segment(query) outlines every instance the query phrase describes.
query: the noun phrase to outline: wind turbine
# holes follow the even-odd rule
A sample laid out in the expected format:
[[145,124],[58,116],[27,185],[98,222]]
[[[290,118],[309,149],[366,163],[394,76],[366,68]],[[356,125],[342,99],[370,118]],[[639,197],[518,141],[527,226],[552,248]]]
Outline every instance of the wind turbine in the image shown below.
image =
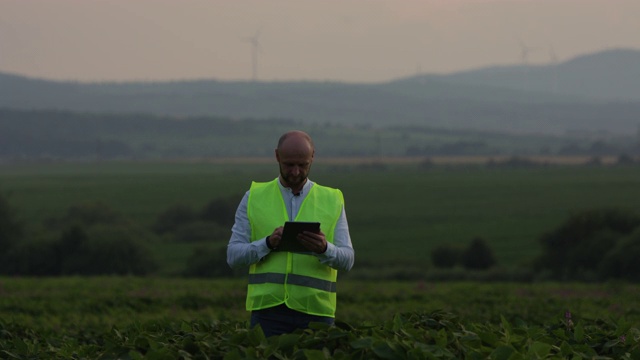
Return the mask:
[[521,50],[521,58],[523,65],[528,66],[529,55],[532,50],[536,50],[538,48],[527,46],[522,40],[518,40]]
[[518,40],[521,49],[520,56],[524,68],[525,78],[524,80],[525,84],[525,90],[528,90],[529,82],[529,55],[532,50],[536,50],[536,48],[527,46],[522,40]]
[[554,48],[552,44],[550,44],[549,48],[549,52],[550,62],[552,66],[552,93],[556,93],[557,92],[558,84],[558,71],[557,67],[558,63],[558,58]]
[[249,37],[242,39],[246,42],[250,42],[252,49],[252,81],[256,82],[257,78],[257,72],[258,54],[259,50],[260,52],[261,47],[259,42],[260,30],[258,30],[253,37]]

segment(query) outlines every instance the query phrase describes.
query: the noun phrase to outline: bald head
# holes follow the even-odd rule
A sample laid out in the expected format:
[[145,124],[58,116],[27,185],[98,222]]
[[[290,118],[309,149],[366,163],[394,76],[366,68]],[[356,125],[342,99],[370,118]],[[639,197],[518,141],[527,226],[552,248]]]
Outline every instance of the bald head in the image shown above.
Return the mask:
[[299,192],[306,182],[311,165],[313,161],[314,153],[314,146],[311,137],[303,131],[291,131],[282,135],[279,140],[275,153],[280,169],[280,179],[282,184],[295,192]]
[[285,133],[279,138],[277,150],[284,147],[286,142],[286,146],[293,146],[300,147],[302,151],[305,148],[310,149],[312,153],[314,150],[314,145],[312,140],[310,136],[306,133],[302,131],[297,130],[293,130]]

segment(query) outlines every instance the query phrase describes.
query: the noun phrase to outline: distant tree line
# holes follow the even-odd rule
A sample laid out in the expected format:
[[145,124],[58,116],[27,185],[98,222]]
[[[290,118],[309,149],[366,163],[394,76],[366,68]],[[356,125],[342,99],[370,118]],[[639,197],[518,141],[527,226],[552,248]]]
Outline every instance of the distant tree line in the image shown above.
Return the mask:
[[235,151],[238,156],[258,156],[266,153],[271,154],[273,144],[269,143],[264,148],[228,146],[229,139],[276,138],[287,129],[299,126],[295,121],[278,119],[256,120],[248,119],[242,120],[213,117],[194,117],[186,119],[146,114],[90,114],[51,110],[41,111],[24,111],[0,109],[0,159],[17,160],[33,159],[70,160],[96,160],[193,157],[204,156],[228,156],[230,151]]
[[[150,228],[139,226],[100,202],[70,206],[62,215],[46,220],[41,227],[31,226],[28,234],[5,196],[0,195],[0,269],[1,275],[42,276],[81,275],[151,275],[157,272],[159,265],[150,248],[162,241],[167,242],[208,244],[194,247],[192,253],[179,276],[192,277],[230,277],[240,275],[226,264],[226,248],[237,204],[237,196],[214,199],[198,210],[179,204],[169,207],[160,213]],[[559,226],[540,237],[541,254],[528,266],[528,280],[587,281],[623,280],[637,282],[640,278],[636,263],[640,255],[640,214],[624,209],[594,209],[575,213]],[[466,247],[447,244],[437,245],[430,253],[432,269],[439,271],[454,271],[452,278],[459,278],[454,269],[463,268],[468,274],[495,271],[500,268],[492,250],[485,238],[475,236]],[[396,264],[400,270],[388,276],[398,279],[419,279],[427,277],[431,270],[415,271],[401,268],[403,264]],[[496,278],[509,279],[508,274],[497,273]],[[365,260],[360,266],[368,267]]]
[[151,248],[162,241],[177,242],[195,242],[210,241],[210,246],[195,248],[184,272],[176,275],[189,276],[232,276],[233,272],[226,263],[226,244],[228,240],[230,227],[233,222],[237,198],[214,199],[197,212],[179,204],[170,208],[160,214],[151,230],[136,224],[102,203],[88,203],[71,206],[61,216],[48,219],[40,226],[31,226],[28,234],[5,196],[0,197],[0,274],[7,275],[34,276],[85,275],[153,275],[160,267]]
[[[149,232],[124,218],[105,205],[96,203],[72,206],[59,218],[49,220],[41,227],[35,227],[28,235],[23,231],[17,232],[3,252],[0,270],[4,275],[38,276],[77,275],[145,275],[158,268],[151,254],[152,237]],[[15,216],[12,210],[8,215],[8,221],[14,227],[19,226],[15,221]],[[6,204],[6,199],[2,198],[1,202]]]
[[577,140],[573,138],[524,136],[422,127],[405,127],[373,128],[369,126],[350,126],[328,123],[312,125],[289,119],[235,119],[209,116],[181,118],[146,114],[96,114],[49,110],[32,111],[0,109],[0,161],[43,160],[78,160],[151,159],[244,156],[271,156],[273,144],[268,139],[277,138],[283,131],[299,128],[312,132],[316,141],[332,144],[323,148],[323,154],[330,156],[425,156],[482,156],[527,154],[532,155],[570,155],[593,156],[640,155],[640,140],[630,136],[621,141],[617,138],[600,138]]
[[[602,140],[592,140],[594,141],[584,143],[570,142],[553,151],[546,148],[540,148],[537,155],[576,156],[588,156],[592,157],[615,156],[619,156],[633,154],[640,154],[640,142],[633,144],[620,144],[613,141],[609,142]],[[486,141],[467,141],[461,140],[436,146],[428,144],[422,146],[412,145],[407,147],[405,154],[408,156],[466,156],[470,155],[483,156],[499,155],[502,151]]]

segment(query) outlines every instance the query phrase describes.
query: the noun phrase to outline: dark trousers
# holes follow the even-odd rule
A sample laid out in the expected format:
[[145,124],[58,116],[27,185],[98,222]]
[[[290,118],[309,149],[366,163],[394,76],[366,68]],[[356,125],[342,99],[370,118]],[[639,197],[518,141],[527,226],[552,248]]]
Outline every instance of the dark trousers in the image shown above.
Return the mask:
[[330,325],[334,325],[334,318],[330,317],[316,316],[307,314],[290,309],[284,303],[275,307],[259,310],[252,311],[251,315],[250,324],[252,328],[257,325],[260,325],[266,337],[286,333],[290,333],[298,329],[303,329],[308,328],[310,322],[316,322],[325,323]]

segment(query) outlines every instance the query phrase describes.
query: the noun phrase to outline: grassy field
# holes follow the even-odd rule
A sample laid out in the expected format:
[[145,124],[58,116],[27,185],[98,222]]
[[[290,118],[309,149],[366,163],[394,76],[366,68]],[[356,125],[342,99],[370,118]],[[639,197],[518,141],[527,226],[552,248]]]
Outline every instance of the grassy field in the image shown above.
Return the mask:
[[[475,236],[483,237],[494,250],[499,265],[509,268],[528,262],[539,253],[537,238],[561,224],[571,213],[592,208],[618,207],[640,212],[640,166],[547,166],[516,168],[492,167],[477,165],[436,166],[424,167],[419,164],[399,164],[361,163],[335,164],[318,160],[311,174],[312,179],[322,184],[342,189],[345,195],[349,223],[356,254],[355,274],[359,264],[372,264],[400,261],[405,264],[428,264],[432,247],[445,243],[465,245]],[[99,200],[144,226],[150,226],[160,212],[178,203],[199,207],[218,197],[237,196],[238,201],[252,180],[265,181],[277,177],[276,163],[268,161],[248,162],[239,161],[231,163],[220,162],[40,164],[0,165],[0,192],[5,193],[27,227],[36,226],[47,218],[61,214],[71,205]],[[176,270],[182,266],[193,245],[159,244],[156,249],[163,266]],[[212,239],[212,243],[224,244],[227,239]]]

